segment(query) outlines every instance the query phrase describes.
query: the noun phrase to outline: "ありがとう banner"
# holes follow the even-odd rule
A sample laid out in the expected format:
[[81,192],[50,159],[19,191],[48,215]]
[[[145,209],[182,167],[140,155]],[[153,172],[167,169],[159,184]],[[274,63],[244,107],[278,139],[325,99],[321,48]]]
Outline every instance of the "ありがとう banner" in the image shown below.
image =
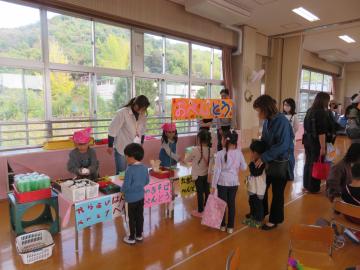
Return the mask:
[[226,118],[232,118],[233,114],[233,103],[231,99],[202,99],[180,98],[172,98],[172,104],[171,115],[173,120],[182,120],[199,119],[197,118],[203,119]]

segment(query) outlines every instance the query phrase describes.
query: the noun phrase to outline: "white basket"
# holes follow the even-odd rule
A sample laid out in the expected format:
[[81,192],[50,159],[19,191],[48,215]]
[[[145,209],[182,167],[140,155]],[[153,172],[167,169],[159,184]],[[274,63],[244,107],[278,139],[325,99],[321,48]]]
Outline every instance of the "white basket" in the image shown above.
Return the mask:
[[82,179],[89,181],[90,185],[90,186],[81,187],[74,189],[69,188],[65,183],[61,183],[61,191],[64,198],[68,200],[73,202],[77,202],[82,201],[86,199],[90,199],[98,197],[99,191],[99,184],[96,183],[87,179]]
[[61,186],[61,192],[64,198],[68,200],[73,202],[77,202],[82,201],[86,199],[86,187],[82,187],[74,189],[71,189],[62,183]]
[[52,255],[53,248],[55,244],[54,245],[53,239],[50,233],[46,230],[39,230],[33,232],[21,235],[16,238],[16,248],[18,253],[21,257],[24,264],[29,264],[33,263],[37,261],[44,260],[48,258]]

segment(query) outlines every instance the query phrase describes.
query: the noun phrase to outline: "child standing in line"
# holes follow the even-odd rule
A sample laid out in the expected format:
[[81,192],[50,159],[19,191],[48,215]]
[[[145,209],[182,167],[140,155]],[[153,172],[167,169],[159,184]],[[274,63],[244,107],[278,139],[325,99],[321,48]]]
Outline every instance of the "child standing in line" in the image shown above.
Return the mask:
[[192,152],[185,158],[185,162],[192,162],[192,171],[191,169],[192,178],[195,182],[196,189],[197,195],[197,202],[198,206],[197,210],[192,210],[192,215],[196,217],[202,217],[203,211],[210,192],[210,186],[208,182],[208,173],[210,161],[213,157],[213,154],[211,149],[212,145],[211,140],[211,134],[208,130],[204,129],[200,130],[197,136],[198,141],[198,145],[192,148]]
[[266,146],[265,142],[258,140],[254,140],[250,146],[252,160],[249,165],[250,174],[251,175],[247,177],[246,181],[249,198],[250,213],[246,215],[246,218],[243,223],[252,227],[260,228],[264,217],[263,200],[266,189],[265,163],[258,168],[257,169],[255,163],[266,150]]
[[128,166],[128,167],[125,173],[125,179],[123,185],[121,189],[125,196],[125,200],[128,205],[128,212],[130,232],[129,236],[124,237],[123,241],[128,244],[132,245],[136,243],[136,241],[143,241],[143,225],[144,219],[143,215],[144,209],[144,187],[149,183],[149,179],[148,168],[141,163],[144,156],[144,151],[141,145],[136,143],[131,143],[125,147],[124,152]]
[[77,178],[87,178],[91,180],[98,178],[99,162],[98,162],[95,150],[91,148],[89,144],[91,139],[91,134],[92,128],[86,128],[86,129],[74,132],[74,134],[72,138],[75,144],[76,148],[72,150],[69,154],[69,159],[67,164],[67,168],[69,172],[73,173]]
[[164,167],[169,168],[173,166],[176,166],[177,162],[179,162],[180,158],[176,153],[176,148],[178,137],[177,131],[175,123],[166,123],[162,125],[163,132],[161,142],[162,142],[161,147],[161,149],[159,155],[159,160],[161,161],[160,166]]
[[240,183],[239,180],[239,170],[245,171],[247,167],[243,154],[240,149],[237,149],[238,134],[234,131],[228,131],[224,133],[222,141],[223,149],[216,154],[212,187],[212,192],[213,194],[217,188],[218,196],[227,203],[228,211],[228,221],[226,225],[225,220],[225,214],[221,226],[221,231],[226,231],[226,227],[229,234],[233,233],[235,214],[235,202],[237,190]]

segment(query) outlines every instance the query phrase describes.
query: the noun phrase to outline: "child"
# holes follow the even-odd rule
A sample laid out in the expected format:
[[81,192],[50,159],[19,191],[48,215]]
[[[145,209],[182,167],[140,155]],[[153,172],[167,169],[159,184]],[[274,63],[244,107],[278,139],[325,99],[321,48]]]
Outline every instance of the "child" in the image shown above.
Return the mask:
[[144,151],[141,145],[136,143],[131,143],[125,147],[124,152],[128,166],[128,167],[125,173],[125,179],[123,185],[121,189],[125,196],[125,200],[128,205],[128,213],[130,232],[129,236],[124,237],[123,241],[128,244],[132,245],[136,243],[136,241],[142,241],[143,239],[142,232],[143,234],[143,225],[144,219],[143,215],[144,207],[144,187],[149,183],[149,179],[148,168],[139,162],[144,158]]
[[251,143],[250,147],[252,158],[252,160],[249,165],[250,175],[246,180],[249,197],[250,213],[246,215],[246,218],[243,223],[252,227],[260,228],[264,217],[263,200],[266,189],[266,179],[264,171],[265,169],[265,164],[263,164],[258,168],[256,168],[255,163],[266,150],[266,146],[265,142],[259,140],[255,140]]
[[67,168],[69,172],[73,173],[77,178],[87,178],[91,180],[95,180],[98,176],[99,163],[97,159],[95,150],[89,147],[89,144],[91,139],[90,135],[92,130],[91,128],[86,128],[86,129],[74,132],[74,134],[72,138],[75,144],[76,148],[69,153],[69,159],[67,164]]
[[283,101],[283,112],[286,117],[289,121],[293,129],[295,136],[299,128],[299,121],[296,114],[296,105],[295,100],[291,98],[288,98]]
[[198,142],[198,146],[194,147],[192,151],[188,157],[186,157],[185,162],[192,162],[192,171],[191,169],[192,178],[195,182],[197,194],[197,198],[198,208],[196,212],[196,210],[192,211],[192,215],[196,217],[202,217],[202,216],[207,199],[210,192],[210,186],[208,182],[208,173],[210,161],[213,155],[211,149],[212,146],[211,141],[211,135],[208,130],[204,129],[199,132],[197,136]]
[[161,161],[160,166],[168,168],[175,166],[180,159],[178,155],[176,153],[176,146],[178,138],[176,127],[176,123],[166,123],[162,125],[163,132],[161,142],[162,142],[161,149],[159,155],[159,160]]
[[[351,183],[346,185],[341,197],[342,197],[343,201],[347,203],[355,205],[360,207],[360,163],[356,163],[352,166],[351,170],[352,176],[352,181]],[[360,219],[347,216],[346,217],[352,222],[358,224],[360,224]]]
[[[247,167],[244,157],[241,150],[237,149],[238,134],[234,131],[226,131],[223,136],[222,144],[224,149],[220,151],[216,154],[213,179],[212,184],[212,193],[214,193],[216,188],[218,192],[218,197],[227,202],[228,212],[227,232],[232,233],[234,228],[235,208],[235,201],[239,183],[239,170],[245,171]],[[225,214],[221,226],[221,231],[225,231],[226,227],[225,220]]]

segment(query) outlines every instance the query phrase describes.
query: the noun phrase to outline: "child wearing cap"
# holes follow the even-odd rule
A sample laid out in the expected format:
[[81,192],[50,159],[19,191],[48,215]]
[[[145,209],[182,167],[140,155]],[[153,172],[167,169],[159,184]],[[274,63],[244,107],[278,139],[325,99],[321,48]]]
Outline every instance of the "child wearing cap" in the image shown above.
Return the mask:
[[90,135],[91,135],[92,128],[86,128],[86,129],[75,132],[72,138],[74,142],[76,148],[72,150],[69,154],[69,159],[67,164],[67,168],[69,172],[73,173],[77,178],[86,178],[91,180],[95,180],[98,176],[99,163],[97,159],[95,149],[90,148],[89,144],[91,139]]
[[179,155],[176,154],[176,146],[178,138],[177,130],[176,128],[176,124],[174,123],[166,123],[162,125],[163,132],[161,142],[161,149],[159,155],[159,160],[161,161],[160,166],[169,168],[170,167],[175,166],[180,159]]

